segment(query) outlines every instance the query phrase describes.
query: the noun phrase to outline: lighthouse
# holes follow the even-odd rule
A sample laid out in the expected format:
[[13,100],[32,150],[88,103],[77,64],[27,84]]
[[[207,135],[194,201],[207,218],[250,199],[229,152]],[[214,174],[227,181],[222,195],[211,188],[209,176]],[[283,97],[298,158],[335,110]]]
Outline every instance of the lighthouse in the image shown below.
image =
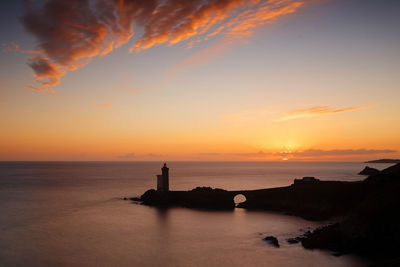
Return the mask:
[[166,164],[165,162],[163,166],[161,169],[162,173],[161,175],[157,175],[157,191],[165,192],[169,191],[169,169]]

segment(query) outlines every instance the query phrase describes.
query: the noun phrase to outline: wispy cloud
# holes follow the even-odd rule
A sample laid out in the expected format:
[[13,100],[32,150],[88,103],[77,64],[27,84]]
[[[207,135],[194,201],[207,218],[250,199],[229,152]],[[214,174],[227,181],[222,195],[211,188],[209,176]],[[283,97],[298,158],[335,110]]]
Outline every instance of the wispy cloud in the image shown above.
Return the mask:
[[353,156],[372,155],[389,154],[399,152],[391,149],[368,149],[362,148],[360,149],[334,149],[330,150],[318,149],[309,149],[297,151],[286,150],[275,152],[277,151],[264,151],[262,150],[255,152],[227,153],[228,154],[215,153],[218,155],[236,156],[240,158],[249,159],[260,159],[277,158],[288,157],[296,159],[317,159],[323,157],[340,157]]
[[[160,44],[173,45],[180,42],[188,40],[189,47],[215,36],[224,36],[224,41],[211,50],[215,55],[235,39],[239,39],[251,35],[257,27],[275,21],[284,15],[296,12],[302,6],[312,0],[207,0],[199,1],[153,0],[140,1],[126,0],[113,1],[95,0],[49,0],[40,5],[32,1],[26,1],[26,11],[22,19],[25,29],[37,39],[38,47],[33,50],[24,50],[14,43],[10,46],[4,47],[3,51],[12,51],[32,54],[28,64],[34,71],[36,81],[46,87],[54,87],[67,72],[84,66],[90,62],[93,57],[104,56],[129,41],[134,35],[133,24],[143,27],[144,31],[143,35],[131,46],[130,51],[139,52]],[[197,64],[204,52],[192,57],[180,65]]]
[[[232,8],[232,6],[227,6],[215,20],[212,20],[212,25],[207,25],[205,29],[199,30],[200,34],[196,34],[196,38],[188,43],[187,48],[192,48],[197,44],[210,38],[221,34],[222,37],[216,44],[200,51],[172,67],[169,71],[168,75],[168,79],[173,79],[181,73],[193,67],[206,64],[220,56],[234,45],[245,38],[253,35],[255,29],[263,25],[273,23],[278,20],[281,16],[296,12],[302,6],[308,1],[306,0],[301,1],[287,0],[282,0],[256,1],[242,1],[238,8]],[[215,25],[215,27],[210,27]]]
[[396,150],[386,149],[367,149],[361,148],[363,149],[334,149],[330,150],[316,149],[310,149],[302,151],[296,151],[288,154],[290,154],[295,156],[308,157],[329,156],[339,156],[360,155],[382,154],[388,154],[397,152]]
[[293,110],[289,112],[284,116],[273,121],[285,121],[300,118],[312,117],[316,116],[332,114],[333,114],[356,111],[362,109],[364,109],[370,107],[370,105],[366,105],[362,106],[357,106],[341,108],[334,108],[327,106],[316,106],[308,108],[300,109]]
[[24,54],[29,54],[31,55],[40,54],[44,52],[41,50],[29,50],[21,49],[21,48],[16,42],[12,42],[8,44],[4,44],[0,45],[2,46],[1,52],[6,53],[12,52],[16,52]]
[[8,44],[2,44],[2,52],[5,53],[12,52],[16,52],[26,54],[40,54],[44,52],[41,50],[27,50],[21,49],[19,45],[17,43],[13,42],[12,42]]

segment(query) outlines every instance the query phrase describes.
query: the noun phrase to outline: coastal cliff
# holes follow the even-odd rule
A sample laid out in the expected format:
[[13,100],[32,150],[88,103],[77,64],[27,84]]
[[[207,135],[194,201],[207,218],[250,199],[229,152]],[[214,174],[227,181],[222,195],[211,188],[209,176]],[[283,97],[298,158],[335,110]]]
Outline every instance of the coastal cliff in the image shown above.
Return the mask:
[[400,210],[400,164],[396,164],[374,175],[370,176],[363,181],[365,197],[360,199],[353,205],[348,214],[341,222],[326,226],[307,233],[304,236],[298,237],[304,247],[311,249],[326,249],[342,253],[355,253],[377,259],[390,259],[390,266],[400,266],[400,259],[398,258],[398,245],[400,242],[400,215],[398,211]]

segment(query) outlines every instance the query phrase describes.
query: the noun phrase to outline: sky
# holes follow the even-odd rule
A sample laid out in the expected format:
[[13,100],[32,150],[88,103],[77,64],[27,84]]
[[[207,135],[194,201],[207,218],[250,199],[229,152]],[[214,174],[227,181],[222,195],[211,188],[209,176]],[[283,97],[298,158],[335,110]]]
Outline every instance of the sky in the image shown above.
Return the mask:
[[382,158],[400,158],[400,8],[400,2],[396,0],[210,0],[195,1],[163,0],[72,0],[22,1],[1,1],[0,18],[0,161],[93,160],[128,161],[171,161],[175,160],[228,161],[361,161]]

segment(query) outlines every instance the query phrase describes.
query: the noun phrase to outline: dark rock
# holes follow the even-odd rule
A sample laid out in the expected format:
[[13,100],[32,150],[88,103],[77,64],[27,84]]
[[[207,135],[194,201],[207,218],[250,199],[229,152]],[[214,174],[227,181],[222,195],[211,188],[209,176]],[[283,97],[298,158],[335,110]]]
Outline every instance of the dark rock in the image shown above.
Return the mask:
[[375,263],[369,266],[370,267],[399,267],[400,265],[400,257],[397,258],[386,260],[379,261],[378,263]]
[[192,188],[191,192],[204,193],[209,193],[228,192],[228,191],[223,189],[217,188],[214,189],[210,187],[197,187],[193,189]]
[[301,242],[302,246],[307,249],[315,249],[313,248],[325,249],[334,251],[338,251],[343,250],[342,248],[340,226],[339,224],[335,224],[331,225],[325,226],[315,229],[314,231],[308,231],[302,236],[296,238]]
[[324,249],[334,251],[341,254],[346,253],[355,253],[376,260],[387,260],[398,257],[398,245],[400,241],[400,201],[400,175],[397,171],[400,165],[399,164],[381,171],[379,174],[368,177],[362,184],[364,189],[365,197],[361,198],[348,214],[343,220],[337,223],[316,229],[312,232],[308,232],[299,238],[303,246],[308,249]]
[[295,244],[300,242],[301,241],[297,238],[288,238],[287,241],[289,244]]
[[384,174],[400,174],[400,163],[399,163],[382,170],[383,175]]
[[308,220],[316,221],[329,219],[335,216],[345,216],[351,209],[355,205],[366,196],[365,184],[361,182],[322,181],[299,183],[284,187],[261,190],[255,190],[246,194],[246,201],[238,206],[250,210],[264,210],[275,211],[302,217]]
[[263,239],[263,240],[267,242],[276,247],[280,247],[279,243],[277,238],[273,236],[268,236]]
[[321,180],[314,178],[316,177],[304,177],[301,179],[294,179],[294,183],[295,185],[307,183],[313,183],[318,182]]
[[211,192],[214,190],[210,187],[197,187],[193,189],[192,188],[191,192]]
[[400,159],[381,159],[377,160],[373,160],[365,162],[366,163],[387,163],[385,164],[389,163],[389,164],[393,163],[395,164],[400,163]]
[[[131,201],[136,201],[137,202],[141,201],[141,198],[135,197],[130,198]],[[124,198],[125,200],[127,199],[125,198]]]
[[374,168],[373,168],[366,166],[362,171],[357,174],[362,175],[374,175],[380,173],[380,171]]
[[164,207],[177,206],[184,207],[201,209],[218,210],[231,210],[235,208],[235,204],[232,195],[228,191],[220,189],[214,189],[205,187],[201,188],[200,187],[194,189],[190,191],[174,191],[160,192],[153,189],[146,191],[141,197],[143,204],[147,205]]

